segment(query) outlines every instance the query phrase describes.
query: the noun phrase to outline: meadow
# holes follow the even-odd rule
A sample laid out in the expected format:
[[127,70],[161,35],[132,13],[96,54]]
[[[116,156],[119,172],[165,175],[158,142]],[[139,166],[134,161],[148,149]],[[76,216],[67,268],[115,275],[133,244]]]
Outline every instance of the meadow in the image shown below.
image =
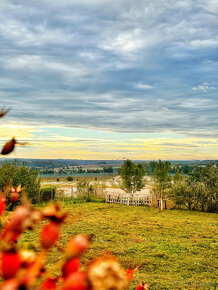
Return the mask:
[[[92,237],[93,241],[89,250],[82,259],[83,265],[90,259],[105,253],[111,253],[117,256],[123,268],[128,269],[129,265],[133,268],[140,266],[135,274],[131,289],[135,289],[137,283],[141,280],[150,284],[150,289],[216,289],[217,263],[216,259],[217,251],[217,227],[218,223],[216,214],[182,210],[166,210],[161,213],[158,209],[146,207],[134,207],[122,205],[99,203],[65,203],[64,207],[69,213],[67,221],[62,227],[62,234],[58,246],[53,248],[50,254],[49,259],[48,268],[52,268],[55,262],[59,261],[63,257],[60,248],[65,245],[72,236],[78,233],[89,233]],[[23,245],[29,243],[35,248],[39,248],[39,232],[42,226],[38,226],[34,232],[29,232],[25,233],[19,242]]]

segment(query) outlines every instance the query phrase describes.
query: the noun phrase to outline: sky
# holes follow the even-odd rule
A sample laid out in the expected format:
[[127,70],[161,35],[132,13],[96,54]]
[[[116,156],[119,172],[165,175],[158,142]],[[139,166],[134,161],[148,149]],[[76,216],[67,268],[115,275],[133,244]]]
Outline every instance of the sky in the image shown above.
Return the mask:
[[218,0],[60,0],[0,0],[0,108],[7,108],[11,109],[5,118],[0,120],[0,146],[14,136],[19,141],[28,141],[27,146],[18,146],[10,157],[19,158],[105,159],[175,160],[202,159],[218,159]]

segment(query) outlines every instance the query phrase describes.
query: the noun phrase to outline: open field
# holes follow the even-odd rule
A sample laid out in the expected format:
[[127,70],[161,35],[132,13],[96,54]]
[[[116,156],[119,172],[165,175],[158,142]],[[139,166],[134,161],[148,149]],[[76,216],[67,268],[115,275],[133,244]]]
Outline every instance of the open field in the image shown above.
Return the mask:
[[[218,272],[216,266],[218,266],[216,259],[217,249],[217,228],[218,222],[216,214],[198,212],[190,211],[168,210],[161,212],[157,209],[145,207],[132,207],[99,203],[83,203],[79,204],[65,204],[65,208],[70,213],[66,223],[62,228],[62,235],[59,244],[64,245],[74,235],[78,233],[88,233],[93,235],[93,242],[90,249],[82,259],[83,263],[90,259],[106,252],[110,252],[116,255],[123,267],[127,269],[130,266],[134,267],[141,265],[140,269],[136,272],[134,281],[131,289],[135,289],[138,281],[143,280],[150,283],[152,289],[215,289],[215,283]],[[38,246],[38,232],[41,227],[38,227],[35,232],[25,234],[20,242],[23,243],[28,241],[34,246]],[[61,253],[57,248],[53,248],[49,257],[49,268],[57,261],[61,259]],[[72,224],[73,216],[79,212],[82,212],[80,219]]]
[[[120,176],[114,176],[116,175],[110,176],[111,175],[107,176],[98,176],[96,181],[95,177],[88,177],[90,178],[84,177],[78,177],[80,178],[74,177],[73,181],[69,182],[66,178],[59,178],[59,181],[56,180],[58,179],[53,177],[47,178],[42,178],[41,181],[41,185],[42,187],[51,186],[55,186],[57,190],[57,195],[62,196],[62,195],[70,197],[72,195],[72,191],[75,198],[77,195],[77,180],[81,180],[84,179],[88,180],[92,184],[97,183],[103,185],[105,189],[105,194],[109,193],[112,195],[119,196],[126,195],[125,191],[121,189],[121,180]],[[152,188],[152,184],[151,177],[147,176],[145,178],[145,186],[142,190],[135,194],[145,195],[149,194]]]

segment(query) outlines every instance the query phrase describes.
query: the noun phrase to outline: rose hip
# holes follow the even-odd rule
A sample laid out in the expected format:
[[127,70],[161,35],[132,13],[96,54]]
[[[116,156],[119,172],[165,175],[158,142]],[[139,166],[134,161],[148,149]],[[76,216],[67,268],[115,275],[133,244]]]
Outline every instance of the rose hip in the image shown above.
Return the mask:
[[82,255],[87,249],[89,245],[90,241],[90,239],[88,235],[82,234],[81,234],[74,236],[68,243],[66,249],[66,254],[68,258],[74,257],[78,257]]
[[45,226],[42,230],[40,238],[40,241],[43,248],[48,249],[52,247],[55,244],[59,237],[60,233],[59,225],[55,223],[51,222],[51,223]]
[[73,258],[73,259],[66,261],[67,262],[63,265],[62,269],[62,273],[64,279],[65,278],[69,276],[71,274],[79,270],[80,264],[80,260],[77,258]]
[[64,282],[62,289],[63,290],[86,290],[88,289],[87,282],[86,278],[87,278],[86,274],[83,272],[76,272],[67,277],[67,278]]
[[5,209],[5,207],[6,201],[4,196],[0,195],[0,216],[1,216]]
[[15,203],[19,198],[19,194],[16,192],[12,192],[10,196],[10,199],[12,203]]
[[57,278],[50,278],[50,277],[46,279],[42,284],[40,289],[43,290],[56,290],[57,288]]
[[136,290],[143,290],[144,288],[140,283],[138,286],[137,284]]
[[4,251],[6,252],[2,252],[2,258],[1,269],[3,278],[7,280],[8,279],[13,278],[19,270],[21,266],[21,261],[20,256],[18,253],[11,251]]

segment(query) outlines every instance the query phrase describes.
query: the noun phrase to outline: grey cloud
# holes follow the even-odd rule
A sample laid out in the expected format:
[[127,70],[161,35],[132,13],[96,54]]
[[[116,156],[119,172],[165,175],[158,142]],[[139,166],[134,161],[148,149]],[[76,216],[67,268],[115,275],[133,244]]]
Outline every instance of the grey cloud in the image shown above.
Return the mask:
[[7,117],[12,120],[22,120],[36,124],[56,124],[71,127],[85,127],[126,132],[179,132],[183,134],[209,136],[217,135],[217,106],[216,79],[218,67],[207,60],[217,61],[218,36],[217,32],[218,20],[218,5],[212,0],[206,5],[202,0],[194,1],[145,1],[102,1],[98,0],[84,1],[68,0],[56,1],[20,1],[10,0],[0,2],[0,39],[0,97],[2,106],[12,106],[12,112]]

